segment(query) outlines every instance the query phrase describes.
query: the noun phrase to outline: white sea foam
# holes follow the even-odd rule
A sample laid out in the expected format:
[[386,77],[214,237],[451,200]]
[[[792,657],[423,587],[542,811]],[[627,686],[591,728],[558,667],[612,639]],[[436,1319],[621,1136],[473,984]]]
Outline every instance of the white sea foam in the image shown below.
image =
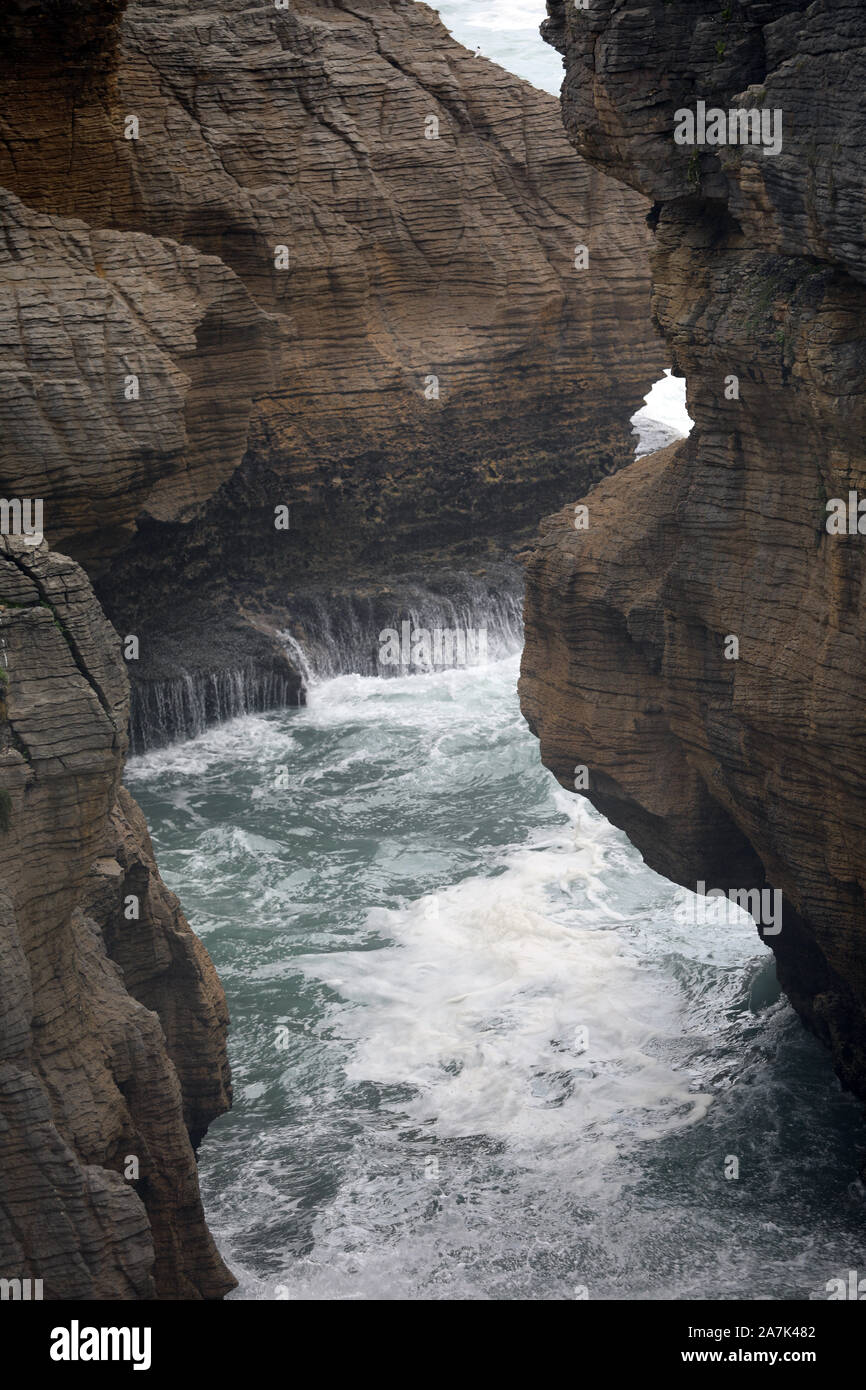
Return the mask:
[[[213,1127],[200,1156],[208,1220],[242,1286],[236,1296],[255,1299],[569,1299],[585,1284],[592,1298],[820,1297],[827,1277],[858,1264],[862,1201],[844,1175],[854,1171],[860,1133],[855,1104],[832,1089],[826,1060],[774,992],[768,954],[746,914],[698,929],[675,910],[689,895],[651,873],[620,833],[544,773],[515,700],[516,656],[484,668],[380,679],[350,675],[319,681],[310,663],[308,707],[236,720],[189,742],[132,760],[127,771],[152,826],[163,871],[208,942],[231,997],[236,1110]],[[536,37],[544,0],[442,0],[439,11],[459,39],[550,90],[559,90],[560,59]],[[668,373],[633,419],[645,452],[689,432],[683,384]],[[724,1157],[732,1151],[743,1160],[743,1181],[724,1182]],[[286,1052],[273,1044],[277,1024],[290,1030]]]
[[563,76],[561,59],[556,51],[543,43],[539,35],[539,27],[546,17],[545,0],[499,0],[494,4],[487,0],[438,0],[434,7],[453,36],[464,45],[549,93],[558,94]]
[[671,370],[667,369],[663,378],[655,383],[645,398],[645,404],[632,418],[633,432],[638,436],[637,457],[648,454],[688,436],[695,424],[687,412],[685,379],[674,377]]
[[[814,1288],[857,1254],[846,1192],[819,1193],[853,1146],[847,1101],[827,1102],[826,1064],[764,980],[767,954],[746,914],[719,927],[688,925],[674,910],[686,894],[650,872],[618,831],[544,773],[515,701],[517,657],[484,668],[378,680],[347,675],[313,685],[309,707],[243,719],[186,744],[135,760],[134,779],[154,829],[162,868],[207,938],[231,998],[237,1105],[204,1142],[201,1172],[209,1218],[247,1299],[568,1298],[584,1283],[594,1297],[788,1296]],[[788,1135],[818,1103],[809,1086],[825,1097],[815,1144],[792,1163]],[[740,1153],[748,1179],[737,1202],[725,1195],[721,1163],[728,1152]],[[289,1026],[289,1051],[274,1049],[276,1024]],[[289,786],[274,787],[276,764],[289,768]]]
[[[296,961],[353,1004],[328,1018],[328,1025],[352,1043],[349,1080],[410,1085],[417,1093],[405,1109],[409,1118],[448,1138],[483,1134],[506,1141],[534,1165],[543,1144],[565,1144],[573,1155],[589,1144],[593,1157],[591,1171],[576,1163],[572,1181],[597,1183],[622,1138],[648,1139],[702,1117],[708,1098],[695,1092],[664,1056],[665,1040],[682,1034],[681,1005],[664,981],[647,972],[608,914],[590,901],[591,890],[603,893],[601,847],[586,836],[591,818],[583,816],[580,852],[570,832],[545,849],[522,847],[505,856],[494,875],[467,880],[377,924],[396,941],[392,948]],[[566,921],[562,902],[572,894],[585,905],[573,905]],[[581,914],[593,925],[576,925]]]

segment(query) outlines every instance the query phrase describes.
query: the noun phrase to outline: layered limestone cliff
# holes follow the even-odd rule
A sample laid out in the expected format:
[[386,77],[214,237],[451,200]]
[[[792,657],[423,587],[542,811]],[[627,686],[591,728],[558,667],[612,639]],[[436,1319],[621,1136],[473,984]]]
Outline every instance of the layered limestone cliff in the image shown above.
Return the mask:
[[[571,788],[578,765],[588,768],[590,800],[628,834],[653,867],[684,886],[752,889],[769,885],[785,894],[782,931],[768,938],[784,989],[807,1024],[826,1042],[843,1082],[866,1097],[866,841],[864,535],[827,533],[827,501],[866,494],[866,280],[862,95],[866,78],[866,13],[858,0],[647,1],[639,7],[594,0],[587,12],[550,0],[546,35],[565,55],[564,121],[579,153],[654,201],[653,314],[687,387],[695,429],[688,441],[635,463],[587,494],[589,529],[575,531],[572,510],[549,518],[529,564],[522,703],[548,766]],[[782,152],[737,144],[699,148],[674,142],[678,110],[754,108],[781,122]]]
[[453,42],[430,9],[400,0],[180,3],[110,0],[9,0],[0,17],[0,500],[39,499],[47,546],[4,537],[0,566],[0,1059],[0,1277],[42,1279],[47,1298],[220,1297],[232,1284],[202,1221],[193,1149],[212,1118],[228,1105],[224,998],[209,961],[159,877],[141,815],[120,785],[129,718],[127,676],[139,687],[133,726],[139,742],[189,732],[226,713],[301,699],[301,668],[277,634],[339,633],[367,661],[381,627],[394,626],[432,590],[444,619],[498,603],[506,627],[518,582],[513,556],[542,513],[624,464],[633,448],[627,419],[665,361],[648,321],[647,200],[573,158],[555,102]]
[[274,632],[298,624],[305,596],[336,607],[362,583],[396,621],[403,597],[394,575],[440,572],[445,591],[468,569],[482,577],[532,535],[539,516],[627,461],[633,448],[627,419],[665,362],[649,323],[646,200],[574,158],[555,101],[454,42],[431,9],[402,0],[292,0],[291,5],[176,2],[68,6],[72,36],[65,51],[54,42],[45,6],[20,2],[0,24],[0,185],[6,186],[6,246],[0,245],[1,422],[7,441],[1,479],[7,495],[45,497],[47,539],[85,564],[114,623],[142,641],[132,678],[178,682],[184,672],[245,673],[249,690],[298,691]]
[[4,538],[0,540],[0,1119],[0,1275],[6,1279],[42,1279],[45,1299],[218,1298],[234,1285],[212,1242],[200,1203],[193,1145],[230,1102],[224,995],[211,962],[157,871],[143,817],[120,781],[127,741],[128,683],[119,643],[79,566],[47,549]]

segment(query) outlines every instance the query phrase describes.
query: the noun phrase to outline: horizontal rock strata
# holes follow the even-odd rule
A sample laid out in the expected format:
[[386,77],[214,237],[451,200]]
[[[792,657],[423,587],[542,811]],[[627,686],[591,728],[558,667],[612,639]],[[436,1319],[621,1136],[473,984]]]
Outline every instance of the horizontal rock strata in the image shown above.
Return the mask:
[[72,560],[6,538],[0,541],[0,1145],[0,1278],[42,1280],[45,1299],[218,1298],[234,1286],[204,1223],[193,1146],[231,1100],[225,1049],[227,1009],[212,963],[158,874],[142,814],[120,783],[128,717],[128,684],[119,644],[80,568]]
[[[7,240],[0,248],[0,421],[7,439],[1,483],[11,496],[45,496],[47,539],[86,565],[114,624],[142,640],[133,680],[212,675],[279,659],[262,655],[262,635],[292,617],[294,596],[335,583],[497,563],[533,533],[539,515],[627,461],[633,448],[627,419],[665,363],[646,311],[649,283],[644,199],[574,158],[553,99],[454,43],[431,9],[399,0],[211,6],[138,2],[96,24],[96,4],[70,7],[78,45],[60,66],[47,21],[25,38],[10,17],[0,79],[0,184],[7,187]],[[286,528],[274,526],[279,506],[290,509]]]
[[397,626],[415,606],[423,574],[436,613],[512,619],[515,554],[542,513],[624,464],[633,448],[627,419],[665,362],[648,320],[647,199],[574,159],[554,101],[455,44],[430,9],[400,0],[293,0],[292,6],[101,1],[10,0],[0,17],[0,497],[41,502],[46,546],[4,537],[0,569],[0,950],[0,1055],[5,1083],[0,1175],[0,1276],[42,1278],[49,1298],[219,1298],[233,1283],[204,1227],[193,1148],[229,1098],[224,1001],[206,954],[159,877],[142,817],[120,785],[129,716],[127,674],[138,686],[133,727],[140,746],[247,708],[302,699],[301,643],[326,648],[330,635],[368,657],[377,639],[358,625]]
[[[639,461],[588,493],[589,530],[575,531],[573,508],[550,518],[529,564],[522,702],[547,764],[570,787],[576,764],[589,767],[589,798],[628,834],[654,868],[687,887],[775,887],[784,893],[783,930],[769,937],[785,990],[806,1022],[829,1046],[840,1078],[866,1097],[866,791],[864,787],[864,536],[827,533],[827,501],[866,491],[866,320],[862,98],[866,67],[866,12],[856,3],[648,3],[637,8],[596,0],[587,16],[550,2],[547,34],[565,54],[564,121],[580,153],[654,200],[653,311],[687,388],[695,429],[687,442]],[[703,100],[716,109],[751,107],[780,112],[784,144],[776,156],[757,146],[681,147],[673,139],[678,112]]]

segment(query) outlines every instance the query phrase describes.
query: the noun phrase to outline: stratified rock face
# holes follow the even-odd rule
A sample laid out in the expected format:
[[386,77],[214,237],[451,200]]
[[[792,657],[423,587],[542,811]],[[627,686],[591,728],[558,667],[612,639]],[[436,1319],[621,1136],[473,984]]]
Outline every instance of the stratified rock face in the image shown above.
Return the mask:
[[453,43],[431,10],[399,0],[321,3],[124,4],[117,0],[12,0],[0,14],[0,501],[39,499],[49,549],[8,539],[0,556],[0,854],[0,1049],[5,1127],[0,1127],[0,1277],[43,1278],[47,1297],[218,1297],[232,1285],[203,1223],[192,1147],[228,1101],[224,999],[207,957],[159,877],[141,815],[119,786],[129,710],[118,640],[75,561],[84,565],[120,635],[139,639],[140,729],[170,703],[178,734],[193,725],[247,701],[299,699],[301,679],[273,634],[293,619],[315,623],[336,588],[383,624],[403,616],[387,575],[442,566],[441,611],[450,612],[475,583],[489,590],[539,516],[630,457],[629,416],[664,361],[647,319],[646,200],[574,160],[553,101]]
[[204,1223],[192,1145],[231,1101],[225,1046],[227,1016],[224,997],[209,958],[159,876],[141,812],[119,783],[126,746],[128,684],[117,638],[79,566],[41,546],[0,537],[0,965],[0,1278],[42,1280],[44,1297],[81,1299],[218,1298],[234,1286]]
[[[138,675],[166,681],[181,668],[216,669],[263,661],[261,636],[292,616],[292,595],[331,583],[445,564],[466,569],[510,553],[533,532],[539,515],[628,461],[633,447],[627,419],[665,361],[649,323],[646,200],[574,159],[554,100],[453,42],[431,9],[399,0],[239,4],[141,3],[106,28],[99,56],[80,46],[59,80],[54,49],[11,42],[0,76],[0,183],[14,192],[5,255],[0,245],[1,421],[8,441],[2,476],[7,495],[46,497],[46,535],[87,566],[115,625],[143,639]],[[289,529],[275,529],[277,506],[290,508]]]
[[[866,818],[863,588],[865,536],[827,533],[827,500],[866,492],[866,295],[862,95],[866,78],[866,11],[854,0],[789,3],[648,3],[635,7],[594,0],[589,13],[551,2],[547,35],[565,52],[564,121],[580,152],[654,200],[653,307],[677,367],[686,377],[694,431],[687,442],[637,462],[588,493],[589,530],[575,531],[572,511],[550,518],[529,565],[522,703],[547,765],[570,787],[578,764],[589,767],[589,798],[629,835],[653,867],[687,887],[756,888],[768,884],[784,893],[783,931],[770,937],[784,987],[805,1021],[829,1044],[841,1079],[866,1097]],[[674,143],[676,112],[700,101],[717,108],[752,107],[782,114],[783,150],[731,146],[700,151]]]
[[165,239],[95,229],[75,220],[53,218],[25,207],[12,193],[0,191],[5,244],[0,250],[0,400],[6,444],[3,464],[6,495],[43,498],[51,544],[71,544],[85,560],[130,542],[136,534],[135,519],[142,514],[177,519],[189,514],[231,475],[245,446],[253,393],[267,382],[275,335],[267,319],[232,272],[219,261]]

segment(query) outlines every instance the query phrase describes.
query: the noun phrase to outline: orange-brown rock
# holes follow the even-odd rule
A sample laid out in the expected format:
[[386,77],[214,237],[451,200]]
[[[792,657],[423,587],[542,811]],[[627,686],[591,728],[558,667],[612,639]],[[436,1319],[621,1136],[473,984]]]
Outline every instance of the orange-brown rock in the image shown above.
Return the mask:
[[158,874],[141,812],[119,783],[127,740],[128,683],[118,641],[79,566],[47,549],[4,538],[0,540],[0,997],[0,1278],[42,1280],[46,1299],[218,1298],[234,1285],[203,1222],[193,1145],[231,1101],[225,1046],[227,1007],[212,965]]
[[[628,419],[665,360],[648,320],[646,201],[573,157],[554,100],[454,42],[431,9],[399,0],[297,0],[285,11],[265,0],[253,5],[137,2],[94,34],[94,4],[71,7],[82,33],[59,79],[57,46],[35,42],[41,5],[30,5],[29,39],[12,24],[0,72],[0,182],[13,192],[6,256],[0,245],[0,330],[7,341],[0,416],[6,441],[0,476],[7,495],[46,495],[46,536],[87,566],[115,624],[143,639],[136,678],[166,681],[186,670],[221,671],[249,663],[270,676],[275,658],[262,635],[290,622],[304,592],[437,567],[460,571],[513,555],[544,513],[627,461],[633,446]],[[290,530],[275,531],[274,507],[291,508]],[[138,400],[123,395],[130,375],[138,377]]]
[[[377,620],[438,566],[445,598],[511,586],[509,563],[541,513],[624,464],[633,447],[627,420],[664,361],[647,319],[646,200],[574,159],[553,100],[454,43],[431,10],[399,0],[295,0],[287,11],[271,4],[10,0],[0,17],[0,496],[43,499],[47,549],[9,540],[0,559],[0,619],[8,668],[0,711],[1,1073],[6,1082],[0,1195],[0,1274],[43,1279],[49,1297],[219,1297],[232,1283],[205,1229],[192,1147],[228,1099],[224,999],[207,957],[158,875],[142,817],[120,786],[129,705],[118,633],[140,638],[138,728],[143,737],[185,732],[236,708],[235,694],[271,704],[299,698],[300,678],[273,633],[357,598]],[[118,631],[112,630],[75,561],[84,566]],[[278,505],[290,507],[290,529],[273,526]]]
[[[522,702],[547,764],[571,788],[576,764],[589,767],[589,798],[630,836],[652,866],[683,885],[749,889],[769,885],[785,894],[782,933],[769,937],[784,988],[808,1025],[827,1043],[842,1081],[866,1097],[866,791],[864,787],[864,536],[828,534],[827,500],[866,490],[866,376],[863,157],[860,108],[866,65],[866,11],[849,0],[733,4],[726,19],[716,3],[648,3],[637,9],[596,0],[586,16],[551,0],[548,34],[566,54],[565,120],[579,151],[654,199],[653,312],[686,382],[695,429],[687,442],[635,463],[588,493],[589,530],[575,531],[569,511],[549,519],[529,564]],[[700,100],[723,109],[750,105],[782,111],[784,144],[777,158],[754,146],[690,151],[674,143],[675,112]]]

